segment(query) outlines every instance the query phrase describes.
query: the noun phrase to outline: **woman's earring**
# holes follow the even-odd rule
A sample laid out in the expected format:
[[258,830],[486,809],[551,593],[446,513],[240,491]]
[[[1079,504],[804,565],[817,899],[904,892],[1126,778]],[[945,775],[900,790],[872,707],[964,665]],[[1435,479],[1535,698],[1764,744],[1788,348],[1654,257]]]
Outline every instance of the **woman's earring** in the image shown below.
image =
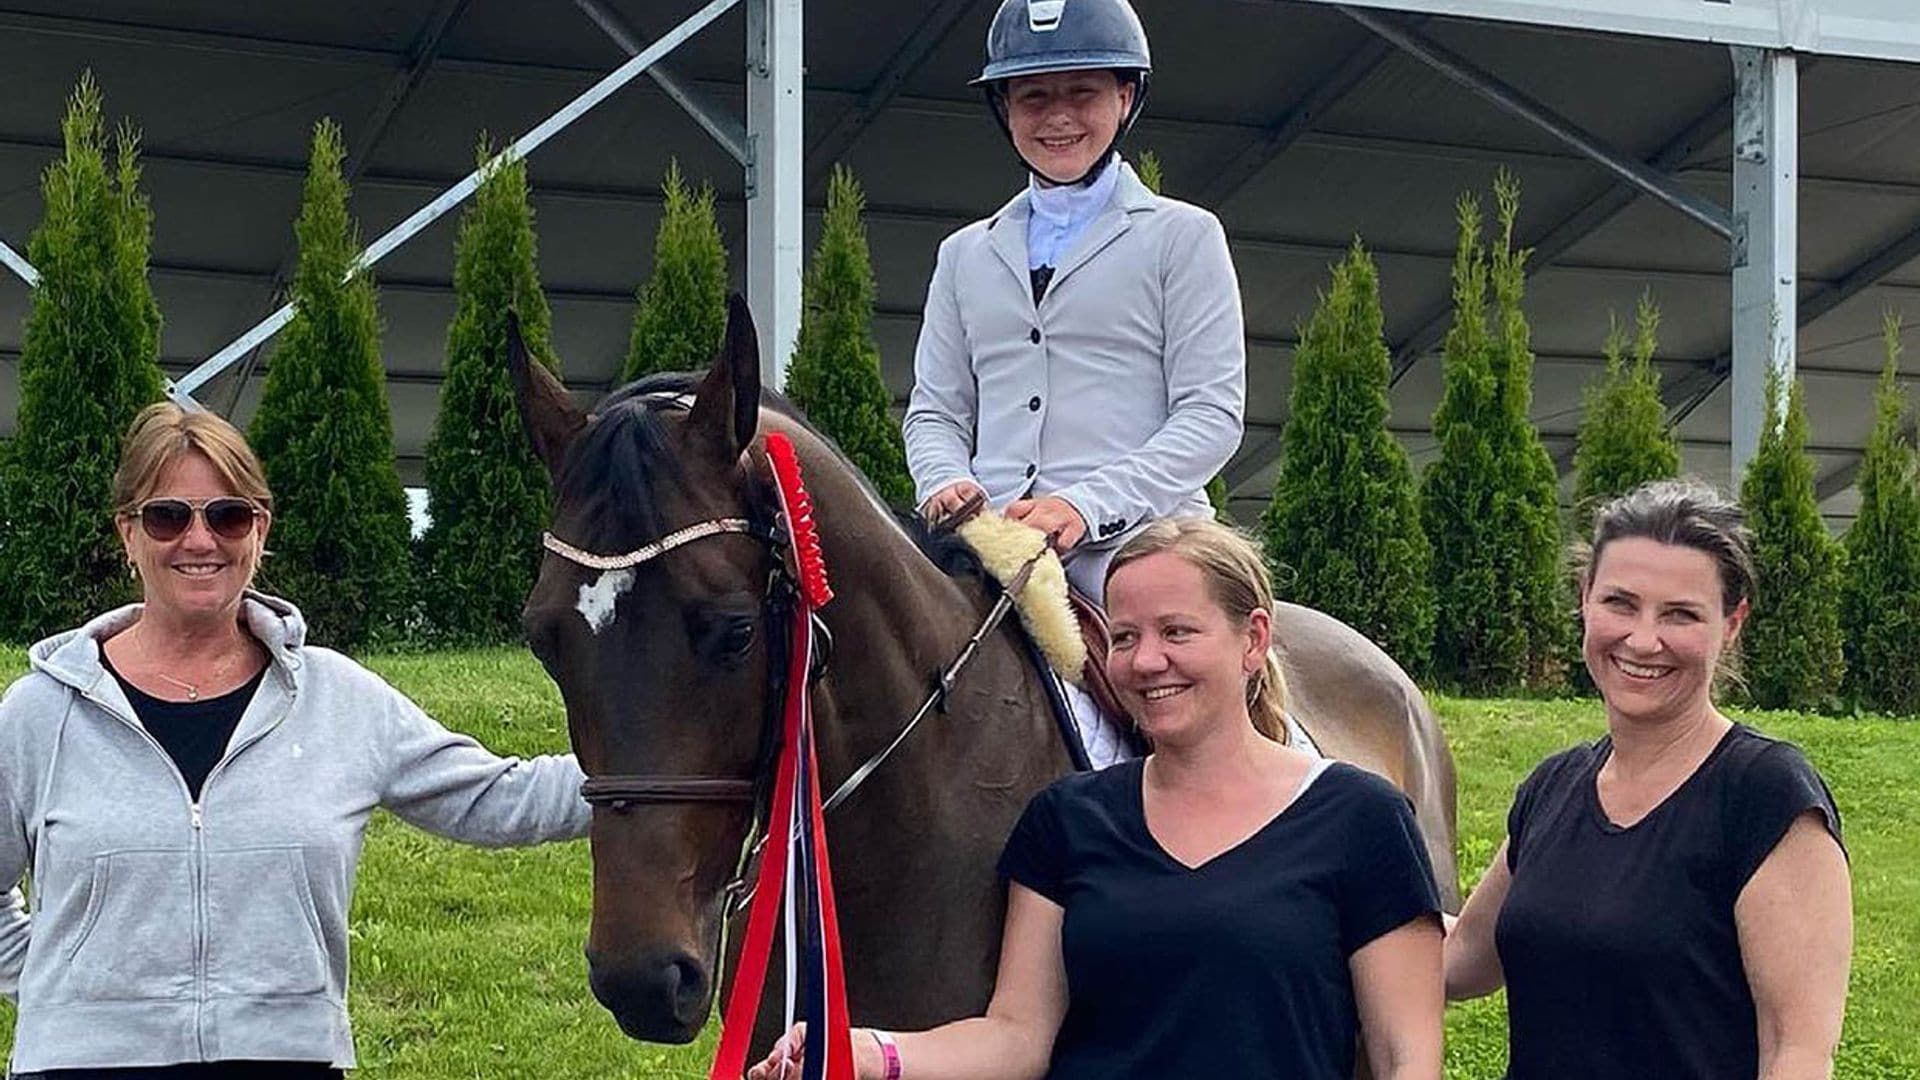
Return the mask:
[[130,554],[126,559],[126,565],[129,579],[137,581],[139,576],[137,566]]

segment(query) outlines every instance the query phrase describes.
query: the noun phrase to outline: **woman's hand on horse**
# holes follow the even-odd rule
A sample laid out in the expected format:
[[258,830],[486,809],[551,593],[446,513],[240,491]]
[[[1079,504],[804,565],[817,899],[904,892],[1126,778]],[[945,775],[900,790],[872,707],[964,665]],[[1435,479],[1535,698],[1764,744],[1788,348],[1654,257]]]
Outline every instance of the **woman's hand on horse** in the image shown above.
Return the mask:
[[959,480],[947,485],[926,500],[921,507],[921,514],[927,522],[936,523],[959,510],[971,499],[976,497],[985,502],[987,497],[983,489],[971,480]]
[[[766,1058],[748,1070],[745,1080],[785,1080],[799,1076],[804,1060],[806,1025],[801,1021],[778,1039]],[[850,1034],[855,1077],[859,1080],[880,1080],[886,1072],[877,1041],[867,1029],[853,1028]]]
[[1086,525],[1078,510],[1065,500],[1056,496],[1047,496],[1042,498],[1017,500],[1008,505],[1005,516],[1013,520],[1020,521],[1052,537],[1055,549],[1063,553],[1074,547],[1086,535]]

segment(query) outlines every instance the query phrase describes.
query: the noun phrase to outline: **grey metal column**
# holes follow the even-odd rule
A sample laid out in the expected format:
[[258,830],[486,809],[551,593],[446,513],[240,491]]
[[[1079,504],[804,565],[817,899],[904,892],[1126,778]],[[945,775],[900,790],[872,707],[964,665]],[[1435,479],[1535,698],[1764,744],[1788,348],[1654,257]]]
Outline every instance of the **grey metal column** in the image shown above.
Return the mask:
[[1734,123],[1734,206],[1736,226],[1733,267],[1732,342],[1732,480],[1737,488],[1767,426],[1777,421],[1766,413],[1764,390],[1769,367],[1779,368],[1787,380],[1793,378],[1797,320],[1798,65],[1793,52],[1734,47],[1732,52],[1736,92]]
[[789,360],[798,336],[802,298],[803,158],[802,91],[803,87],[802,0],[746,0],[748,156],[746,182],[748,239],[747,294],[758,332],[763,385],[782,389]]

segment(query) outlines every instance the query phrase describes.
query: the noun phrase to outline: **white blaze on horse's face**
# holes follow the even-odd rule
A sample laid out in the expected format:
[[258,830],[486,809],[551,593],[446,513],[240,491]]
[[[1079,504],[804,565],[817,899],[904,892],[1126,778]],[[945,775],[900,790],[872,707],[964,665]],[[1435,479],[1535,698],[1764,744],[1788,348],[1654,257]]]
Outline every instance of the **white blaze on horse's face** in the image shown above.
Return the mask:
[[576,609],[586,622],[591,632],[597,635],[613,622],[618,598],[631,588],[635,578],[634,570],[626,569],[603,571],[593,583],[580,585]]

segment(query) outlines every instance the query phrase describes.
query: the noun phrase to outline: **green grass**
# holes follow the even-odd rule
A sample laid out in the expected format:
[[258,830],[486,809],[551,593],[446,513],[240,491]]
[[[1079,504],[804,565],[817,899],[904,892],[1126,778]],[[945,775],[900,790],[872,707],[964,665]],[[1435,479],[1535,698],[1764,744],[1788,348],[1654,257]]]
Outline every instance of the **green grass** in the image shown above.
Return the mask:
[[[478,851],[426,836],[381,813],[373,822],[360,871],[353,918],[352,1006],[364,1078],[703,1078],[712,1051],[711,1034],[690,1048],[666,1048],[629,1043],[587,992],[582,947],[588,918],[590,870],[584,842],[505,852]],[[1803,747],[1831,784],[1842,809],[1854,870],[1857,927],[1851,997],[1837,1075],[1848,1080],[1920,1078],[1920,826],[1920,723],[1760,714],[1742,718]],[[1467,885],[1479,877],[1504,834],[1504,818],[1514,787],[1541,757],[1602,731],[1601,713],[1594,703],[1436,700],[1460,767],[1460,861]],[[525,754],[564,747],[566,736],[558,694],[523,649],[375,657],[370,665],[449,726],[471,732],[498,751]],[[1503,1004],[1498,996],[1448,1013],[1448,1076],[1460,1080],[1499,1077],[1505,1056]],[[26,666],[18,650],[0,650],[0,682],[9,681]]]

